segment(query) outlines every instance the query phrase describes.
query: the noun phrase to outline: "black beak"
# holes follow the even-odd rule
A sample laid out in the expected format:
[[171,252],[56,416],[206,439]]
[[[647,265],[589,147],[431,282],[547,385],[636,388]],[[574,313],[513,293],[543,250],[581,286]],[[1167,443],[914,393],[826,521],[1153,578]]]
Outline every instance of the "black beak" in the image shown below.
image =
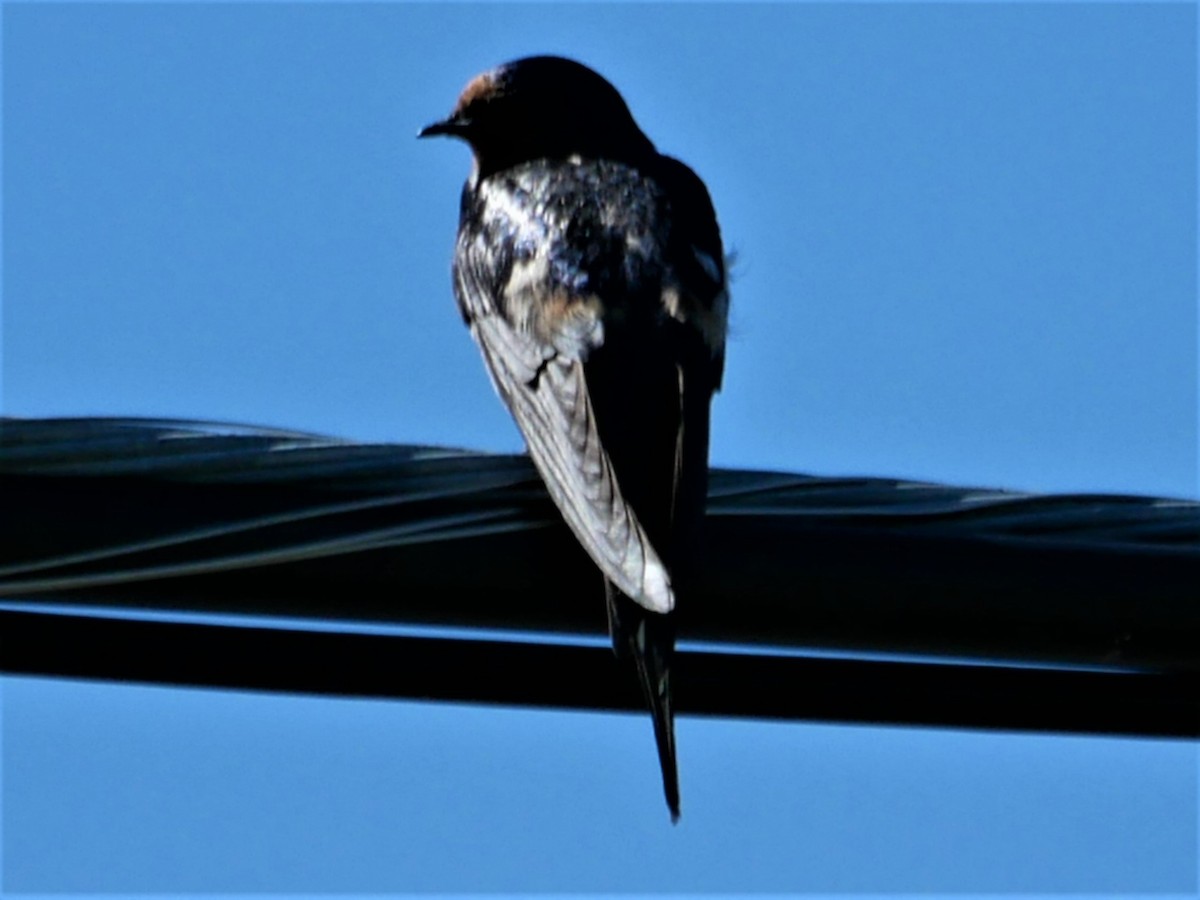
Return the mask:
[[423,128],[418,134],[417,138],[424,138],[442,135],[461,138],[465,138],[470,124],[452,117],[445,120],[431,124]]

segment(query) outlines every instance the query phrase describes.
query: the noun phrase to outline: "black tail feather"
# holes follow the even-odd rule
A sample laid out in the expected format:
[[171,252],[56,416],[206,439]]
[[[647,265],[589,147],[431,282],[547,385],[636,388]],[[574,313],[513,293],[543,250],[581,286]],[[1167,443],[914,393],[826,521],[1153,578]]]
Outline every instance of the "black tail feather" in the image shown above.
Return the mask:
[[610,631],[616,656],[632,664],[652,719],[662,776],[665,797],[673,823],[677,823],[680,815],[680,802],[674,733],[674,716],[670,677],[674,645],[674,628],[672,616],[650,612],[623,595],[610,583],[606,583]]

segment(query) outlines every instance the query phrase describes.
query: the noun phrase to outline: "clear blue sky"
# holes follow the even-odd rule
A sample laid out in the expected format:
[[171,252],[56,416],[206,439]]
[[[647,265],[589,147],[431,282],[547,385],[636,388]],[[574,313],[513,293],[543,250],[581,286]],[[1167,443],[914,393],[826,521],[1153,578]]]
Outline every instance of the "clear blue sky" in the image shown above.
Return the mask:
[[[1197,495],[1197,18],[1194,4],[399,5],[264,4],[6,4],[3,9],[3,288],[0,413],[26,416],[111,414],[214,418],[311,430],[364,440],[431,443],[510,451],[522,446],[452,305],[448,270],[467,149],[413,139],[418,127],[444,115],[469,76],[502,60],[543,51],[575,56],[610,77],[658,147],[689,162],[708,183],[736,261],[727,387],[714,406],[713,464],[822,473],[884,475],[1037,490]],[[649,724],[641,718],[3,679],[4,890],[22,892],[631,890],[837,892],[1195,892],[1198,882],[1196,744],[683,719],[678,724],[685,818],[672,830],[662,804]]]

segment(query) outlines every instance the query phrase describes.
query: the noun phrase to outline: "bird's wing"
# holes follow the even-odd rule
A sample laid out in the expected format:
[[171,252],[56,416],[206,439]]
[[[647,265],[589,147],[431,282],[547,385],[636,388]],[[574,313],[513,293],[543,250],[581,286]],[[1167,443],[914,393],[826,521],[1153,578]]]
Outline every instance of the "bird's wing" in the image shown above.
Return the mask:
[[486,278],[487,267],[471,259],[472,247],[465,245],[456,268],[456,290],[462,311],[479,346],[495,388],[513,415],[525,439],[532,458],[565,520],[602,573],[625,594],[650,611],[664,613],[674,608],[674,597],[667,569],[622,493],[599,434],[584,372],[582,354],[571,350],[579,347],[582,334],[594,343],[603,340],[595,298],[559,297],[565,329],[563,341],[547,340],[544,329],[527,322],[514,324],[501,312]]
[[670,557],[677,582],[686,582],[691,574],[684,571],[697,561],[699,530],[706,506],[711,398],[722,382],[729,300],[725,256],[715,213],[705,183],[685,164],[668,156],[659,156],[655,177],[669,195],[672,212],[672,232],[666,255],[672,262],[677,285],[675,297],[664,296],[665,308],[675,323],[670,356],[676,361],[678,377],[677,408],[673,420],[678,429],[675,438],[674,490],[671,503],[673,516]]
[[720,389],[724,368],[725,344],[729,302],[726,259],[714,208],[704,182],[685,164],[671,157],[660,155],[657,176],[670,194],[681,246],[673,248],[673,257],[677,263],[683,288],[691,300],[686,321],[700,335],[709,353],[703,363],[706,390],[710,394]]

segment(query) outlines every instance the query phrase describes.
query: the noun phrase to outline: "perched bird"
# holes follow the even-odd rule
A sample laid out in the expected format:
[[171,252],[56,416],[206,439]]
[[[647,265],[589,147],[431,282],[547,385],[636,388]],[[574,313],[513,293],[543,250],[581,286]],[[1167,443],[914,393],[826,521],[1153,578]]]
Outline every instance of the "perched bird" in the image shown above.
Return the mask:
[[455,296],[498,392],[516,420],[538,470],[564,519],[604,576],[611,636],[617,656],[632,663],[653,718],[667,804],[677,822],[679,803],[670,678],[676,595],[687,590],[688,571],[705,505],[711,398],[722,382],[728,301],[724,253],[713,206],[703,182],[682,162],[657,152],[612,84],[586,66],[564,58],[541,56],[511,61],[470,80],[449,117],[422,130],[420,136],[448,135],[469,143],[474,165],[463,190],[453,268]]

